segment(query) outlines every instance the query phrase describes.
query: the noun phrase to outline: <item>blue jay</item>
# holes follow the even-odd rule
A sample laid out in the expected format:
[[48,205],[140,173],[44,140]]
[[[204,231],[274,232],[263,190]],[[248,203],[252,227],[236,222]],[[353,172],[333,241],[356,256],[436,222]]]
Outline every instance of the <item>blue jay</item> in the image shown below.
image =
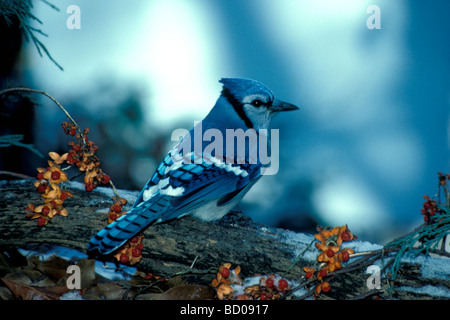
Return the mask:
[[[224,134],[230,129],[246,131],[251,128],[258,135],[259,130],[268,128],[273,115],[278,112],[298,109],[296,106],[276,99],[271,91],[264,85],[254,80],[238,78],[224,78],[219,81],[223,84],[223,89],[216,103],[204,120],[196,124],[182,140],[171,150],[158,167],[139,195],[132,209],[95,235],[89,242],[88,249],[91,253],[97,252],[104,255],[110,254],[151,225],[190,215],[204,221],[210,221],[220,219],[238,204],[251,187],[259,180],[264,166],[259,159],[250,159],[251,149],[245,145],[245,154],[234,145],[234,159],[229,159],[229,150],[217,148],[211,152],[206,152],[206,141],[202,140],[200,144],[192,138],[199,129],[202,135],[209,130]],[[184,152],[193,148],[194,152]],[[267,143],[270,148],[270,140],[266,139]],[[236,158],[240,152],[241,158]]]

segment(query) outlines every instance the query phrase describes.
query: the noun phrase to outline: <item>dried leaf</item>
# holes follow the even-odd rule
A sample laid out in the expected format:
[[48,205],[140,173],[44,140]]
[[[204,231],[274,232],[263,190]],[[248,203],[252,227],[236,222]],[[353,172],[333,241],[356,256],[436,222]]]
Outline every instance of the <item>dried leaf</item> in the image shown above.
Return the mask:
[[1,279],[13,294],[17,298],[21,298],[24,300],[56,300],[60,298],[64,293],[68,291],[68,288],[63,286],[57,287],[33,287],[20,282],[8,279],[3,278]]
[[315,234],[314,236],[318,241],[323,242],[324,240],[323,236],[320,234]]
[[238,275],[240,272],[241,271],[241,267],[238,265],[234,270],[235,275]]
[[213,299],[215,298],[215,294],[214,290],[207,286],[200,285],[194,284],[186,284],[184,285],[176,286],[166,291],[160,296],[158,300],[202,300]]
[[51,158],[54,160],[58,160],[60,157],[58,153],[54,152],[49,152],[50,159]]
[[331,235],[336,235],[340,233],[341,227],[338,226],[334,227],[331,231]]
[[328,230],[324,229],[319,233],[325,238],[329,238],[331,236],[331,232]]
[[104,283],[100,283],[96,285],[96,286],[92,288],[87,290],[83,297],[90,300],[93,299],[119,300],[121,300],[127,289],[115,282],[106,282]]
[[217,297],[219,300],[223,300],[227,298],[232,297],[234,291],[232,287],[227,284],[222,283],[218,288],[217,291]]
[[94,281],[96,276],[95,269],[95,260],[93,259],[81,259],[77,264],[80,269],[81,273],[81,288],[88,288],[92,286],[92,282]]
[[52,281],[56,282],[63,278],[67,276],[67,269],[70,264],[68,261],[55,255],[44,261],[37,259],[33,259],[29,262],[33,262],[35,266],[35,269],[48,276]]
[[215,277],[211,282],[210,284],[212,287],[216,287],[220,284],[219,283]]

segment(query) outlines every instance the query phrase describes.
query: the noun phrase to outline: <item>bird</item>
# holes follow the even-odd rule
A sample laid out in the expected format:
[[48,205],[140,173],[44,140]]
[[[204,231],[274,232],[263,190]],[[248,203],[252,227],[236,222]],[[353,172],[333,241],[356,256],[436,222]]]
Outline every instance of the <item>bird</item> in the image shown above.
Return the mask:
[[[234,144],[232,150],[226,150],[226,143],[208,152],[207,146],[220,141],[218,135],[230,132],[254,132],[253,137],[260,138],[260,132],[266,132],[274,115],[280,112],[298,110],[297,106],[277,99],[267,86],[255,80],[244,78],[223,78],[218,81],[222,84],[222,91],[214,106],[202,121],[196,123],[192,129],[171,149],[157,168],[140,193],[131,209],[93,236],[88,245],[88,253],[105,256],[113,253],[129,240],[142,233],[151,225],[182,218],[189,215],[204,221],[211,221],[220,219],[234,208],[254,184],[262,177],[265,166],[260,159],[252,157],[260,146],[245,146]],[[208,132],[215,133],[214,139],[192,139],[199,131],[202,136]],[[270,149],[270,137],[264,140]]]

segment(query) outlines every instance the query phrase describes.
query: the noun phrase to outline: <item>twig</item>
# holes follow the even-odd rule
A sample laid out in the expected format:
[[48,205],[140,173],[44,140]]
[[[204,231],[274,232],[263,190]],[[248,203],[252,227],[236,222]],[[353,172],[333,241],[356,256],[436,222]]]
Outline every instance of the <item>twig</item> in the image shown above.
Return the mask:
[[162,281],[173,278],[174,277],[183,275],[192,274],[198,275],[214,273],[216,271],[211,269],[205,270],[194,271],[193,268],[198,258],[198,255],[197,255],[189,268],[183,271],[178,272],[166,277],[162,277],[156,280],[147,286],[144,287],[139,289],[131,298],[133,301],[136,297],[155,285],[156,284]]
[[[358,270],[372,264],[377,260],[383,257],[384,254],[394,252],[399,250],[391,247],[387,249],[383,248],[378,250],[361,252],[355,253],[350,255],[350,258],[361,257],[361,258],[348,264],[344,267],[335,271],[329,273],[323,278],[328,281],[332,279],[339,274],[343,274]],[[316,282],[320,281],[316,279],[308,279],[301,283],[297,286],[288,291],[282,299],[286,299],[292,296],[294,292],[298,290],[311,285]],[[294,299],[305,299],[313,294],[309,292],[301,297],[297,297]],[[392,263],[393,259],[383,268],[383,270]],[[362,294],[361,297],[355,297],[358,299],[362,299],[364,294]]]
[[119,195],[117,190],[115,186],[112,181],[111,179],[109,182],[111,187],[112,187],[114,193],[117,200],[119,200]]
[[[293,298],[292,300],[304,300],[312,296],[313,296],[314,292],[314,290],[308,290],[308,292],[301,296]],[[284,297],[282,297],[283,300],[287,298],[287,297],[282,296]]]
[[26,144],[20,141],[24,139],[24,137],[22,134],[12,134],[8,135],[0,136],[0,147],[9,147],[12,145],[20,147],[25,148],[32,152],[41,158],[43,158],[43,157],[42,153],[38,150],[31,144]]
[[13,172],[7,171],[0,171],[0,175],[7,175],[18,178],[25,179],[30,179],[33,178],[27,175]]
[[73,123],[75,125],[79,128],[78,124],[76,122],[65,109],[56,99],[46,92],[44,91],[35,89],[27,88],[15,87],[17,88],[10,88],[0,91],[0,95],[6,94],[8,93],[20,91],[25,92],[29,92],[41,94],[47,97],[53,101],[66,115]]
[[81,131],[80,127],[77,123],[70,115],[64,107],[52,96],[46,92],[42,90],[33,89],[29,88],[16,87],[14,88],[10,88],[0,91],[0,96],[4,94],[20,91],[24,92],[28,92],[41,94],[47,97],[53,101],[65,114],[70,121],[76,126],[79,133],[83,144],[85,148],[86,146],[86,141],[84,137],[84,133]]
[[313,239],[302,252],[298,255],[296,259],[282,275],[284,277],[288,274],[293,267],[298,263],[303,255],[312,245],[312,244],[317,240]]
[[[11,88],[5,89],[0,91],[0,96],[5,94],[17,92],[24,92],[35,93],[40,94],[45,96],[55,103],[64,113],[76,128],[79,134],[84,148],[88,147],[87,146],[85,135],[81,128],[64,107],[59,102],[59,101],[45,91],[35,89],[19,87]],[[110,179],[109,183],[113,191],[116,198],[118,199],[120,198],[117,190],[111,179]],[[79,176],[77,175],[69,180],[71,180]],[[71,167],[70,165],[66,170]],[[22,145],[26,147],[28,145]]]
[[352,297],[347,300],[358,300],[365,299],[371,296],[383,293],[385,291],[381,289],[373,289],[369,291],[368,291],[353,297]]

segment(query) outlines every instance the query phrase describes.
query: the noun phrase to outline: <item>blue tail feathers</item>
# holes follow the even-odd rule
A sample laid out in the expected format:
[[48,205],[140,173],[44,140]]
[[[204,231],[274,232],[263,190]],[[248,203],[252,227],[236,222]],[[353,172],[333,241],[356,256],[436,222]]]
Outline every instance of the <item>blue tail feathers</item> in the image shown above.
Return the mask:
[[168,197],[160,197],[158,200],[150,203],[144,202],[140,205],[132,208],[129,212],[119,218],[97,233],[90,241],[88,245],[88,251],[92,253],[96,251],[102,255],[106,255],[110,254],[123,245],[130,239],[136,236],[161,217],[167,210],[170,204]]

